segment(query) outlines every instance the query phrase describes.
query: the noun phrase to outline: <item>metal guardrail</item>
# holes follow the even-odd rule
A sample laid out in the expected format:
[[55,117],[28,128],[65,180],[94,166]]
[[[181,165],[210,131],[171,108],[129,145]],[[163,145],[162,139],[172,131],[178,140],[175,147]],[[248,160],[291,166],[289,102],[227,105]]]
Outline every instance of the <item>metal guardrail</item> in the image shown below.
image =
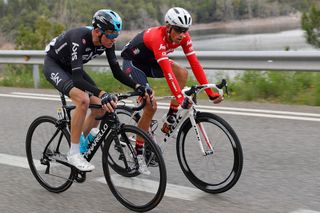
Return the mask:
[[[211,70],[266,70],[289,71],[320,71],[320,51],[197,51],[197,55],[204,69]],[[35,86],[37,89],[39,78],[39,70],[38,65],[43,64],[45,53],[44,51],[30,50],[0,50],[0,64],[32,64],[34,68],[33,70]],[[184,66],[190,68],[183,52],[181,51],[176,51],[170,54],[170,58],[171,58]],[[104,67],[109,66],[107,62],[106,57],[102,55],[103,56],[98,57],[86,64],[88,66]],[[115,52],[121,64],[120,50]]]

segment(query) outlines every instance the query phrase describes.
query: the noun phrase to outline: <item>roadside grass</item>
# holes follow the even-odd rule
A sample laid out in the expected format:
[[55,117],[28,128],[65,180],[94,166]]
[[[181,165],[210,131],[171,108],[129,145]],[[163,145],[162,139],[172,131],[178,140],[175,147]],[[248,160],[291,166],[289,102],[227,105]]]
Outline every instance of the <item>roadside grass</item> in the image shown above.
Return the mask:
[[[230,94],[229,99],[235,101],[253,101],[278,103],[307,105],[316,106],[320,106],[320,73],[316,72],[268,71],[245,71],[238,75],[232,79],[228,79],[228,83]],[[28,65],[6,65],[4,71],[0,71],[0,86],[8,86],[29,88],[33,88],[32,66]],[[100,88],[106,91],[116,93],[129,91],[132,90],[115,79],[110,71],[94,71],[87,69],[89,74]],[[167,96],[172,94],[164,78],[158,79],[148,79],[155,92],[156,96]],[[54,88],[45,78],[42,72],[40,72],[40,88]],[[197,84],[192,75],[190,75],[187,84],[189,86]],[[218,71],[216,79],[222,79],[223,77]],[[207,98],[203,92],[199,98]],[[40,70],[42,70],[42,66],[40,66]]]
[[259,71],[247,71],[242,74],[237,76],[232,83],[231,89],[233,100],[249,101],[270,102],[292,104],[298,104],[307,105],[320,106],[320,73],[314,72],[301,72],[267,71],[263,72]]

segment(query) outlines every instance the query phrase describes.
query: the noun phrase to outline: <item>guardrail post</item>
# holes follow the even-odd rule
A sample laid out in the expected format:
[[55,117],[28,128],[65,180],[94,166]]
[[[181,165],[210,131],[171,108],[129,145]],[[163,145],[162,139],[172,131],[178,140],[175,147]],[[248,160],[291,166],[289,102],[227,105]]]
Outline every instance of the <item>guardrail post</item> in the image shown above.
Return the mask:
[[34,88],[39,88],[40,79],[39,72],[39,65],[33,65],[33,74]]

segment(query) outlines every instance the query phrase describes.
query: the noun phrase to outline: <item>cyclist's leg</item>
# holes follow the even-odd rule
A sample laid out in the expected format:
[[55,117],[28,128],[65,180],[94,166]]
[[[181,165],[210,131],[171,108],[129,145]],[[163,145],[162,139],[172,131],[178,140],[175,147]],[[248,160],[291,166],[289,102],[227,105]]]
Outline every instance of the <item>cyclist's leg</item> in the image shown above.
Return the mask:
[[69,96],[76,107],[72,115],[71,124],[71,147],[70,152],[68,157],[69,163],[73,165],[82,171],[90,171],[94,169],[94,166],[87,161],[86,160],[80,153],[79,141],[80,137],[83,127],[86,116],[90,101],[89,96],[88,94],[81,90],[75,87],[74,87],[69,91]]
[[[87,136],[91,129],[97,127],[99,123],[99,121],[95,119],[98,116],[103,115],[104,111],[103,109],[90,109],[90,112],[86,118],[84,122],[83,129],[84,136]],[[101,104],[101,99],[95,96],[90,96],[90,104]],[[96,85],[95,83],[88,74],[84,72],[83,78],[87,81],[92,85]]]
[[[123,71],[139,84],[144,85],[148,85],[147,75],[149,76],[150,74],[150,70],[153,68],[146,66],[142,67],[142,66],[138,68],[136,63],[134,64],[129,60],[124,60],[123,63]],[[147,99],[146,105],[144,108],[143,113],[138,123],[138,127],[148,132],[152,119],[157,109],[157,103],[155,98],[152,106],[149,99]]]
[[[188,74],[187,69],[181,66],[177,63],[172,60],[170,60],[171,64],[171,67],[174,74],[178,82],[181,89],[186,85],[188,78]],[[174,99],[172,99],[170,105],[170,106],[174,107],[179,105],[177,101]]]
[[[147,80],[147,76],[148,70],[152,69],[144,65],[143,69],[138,68],[137,66],[132,63],[132,61],[128,60],[124,60],[123,63],[123,71],[139,84],[144,85],[149,85]],[[155,97],[152,106],[148,97],[146,100],[146,106],[144,107],[142,115],[138,122],[137,126],[142,129],[146,132],[148,132],[151,124],[152,119],[157,109],[157,103]],[[138,136],[137,135],[135,150],[136,150],[139,167],[139,172],[145,174],[150,174],[150,171],[149,171],[145,162],[144,155],[143,156],[144,150],[144,139]]]
[[94,166],[87,162],[80,154],[79,141],[84,121],[89,104],[90,99],[88,94],[81,90],[73,86],[72,78],[70,73],[66,71],[65,72],[66,68],[57,63],[50,57],[46,56],[44,64],[44,73],[47,79],[57,90],[66,95],[70,97],[76,107],[73,112],[71,122],[71,146],[68,159],[70,163],[75,166],[80,170],[85,171],[89,171],[95,168]]

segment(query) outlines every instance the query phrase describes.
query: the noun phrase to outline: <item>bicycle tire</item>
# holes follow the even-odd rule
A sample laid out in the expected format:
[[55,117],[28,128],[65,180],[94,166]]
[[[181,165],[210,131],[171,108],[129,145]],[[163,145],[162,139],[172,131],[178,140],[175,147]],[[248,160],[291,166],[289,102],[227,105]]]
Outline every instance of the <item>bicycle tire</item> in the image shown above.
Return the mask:
[[[150,137],[143,130],[131,125],[123,125],[116,134],[119,139],[121,135],[125,134],[129,139],[129,135],[137,135],[143,138],[145,142],[145,147],[147,144],[152,151],[153,151],[158,162],[158,167],[148,167],[152,175],[147,175],[139,174],[135,177],[124,177],[118,174],[118,171],[114,171],[109,159],[111,155],[115,160],[117,155],[119,155],[119,151],[114,149],[116,139],[112,131],[104,141],[102,160],[105,178],[112,193],[120,203],[131,210],[138,212],[143,212],[148,211],[154,208],[159,204],[163,197],[165,192],[167,180],[166,170],[164,161],[161,152]],[[125,153],[120,150],[120,155]],[[133,168],[137,170],[138,168],[133,166]]]
[[[176,149],[179,163],[182,170],[185,175],[192,184],[205,192],[215,194],[224,192],[232,188],[237,182],[241,175],[243,164],[243,156],[241,144],[235,132],[229,124],[225,120],[218,116],[210,113],[206,113],[198,112],[195,119],[197,124],[201,123],[208,135],[209,139],[216,141],[213,145],[214,149],[213,154],[204,156],[202,152],[196,153],[196,151],[201,149],[198,147],[194,147],[196,140],[191,138],[191,143],[189,136],[192,136],[192,125],[190,119],[188,119],[182,124],[177,137]],[[205,166],[207,163],[209,167],[209,170],[205,170],[200,166]],[[228,159],[227,154],[231,155],[233,159]],[[222,170],[226,169],[227,171],[219,172],[219,167]],[[209,163],[204,160],[211,159]]]
[[[66,155],[69,149],[70,145],[70,136],[68,131],[64,128],[57,128],[57,119],[53,117],[49,116],[41,116],[34,120],[31,124],[28,130],[26,138],[26,153],[28,161],[29,166],[32,173],[38,182],[46,189],[51,192],[58,193],[62,192],[66,190],[72,185],[75,174],[70,167],[57,163],[53,159],[56,157],[61,157]],[[52,139],[52,142],[48,145],[49,140]],[[54,150],[53,148],[55,144],[57,145]],[[36,145],[42,145],[39,147]],[[60,144],[59,146],[56,144]],[[45,173],[49,172],[49,174]]]

